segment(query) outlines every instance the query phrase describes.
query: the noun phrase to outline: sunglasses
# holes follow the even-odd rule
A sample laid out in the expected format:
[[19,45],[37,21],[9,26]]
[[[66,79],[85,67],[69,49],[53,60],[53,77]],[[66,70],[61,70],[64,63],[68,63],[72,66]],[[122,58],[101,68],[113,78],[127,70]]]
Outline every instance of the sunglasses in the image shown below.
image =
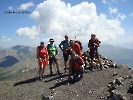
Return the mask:
[[45,43],[40,43],[43,44]]

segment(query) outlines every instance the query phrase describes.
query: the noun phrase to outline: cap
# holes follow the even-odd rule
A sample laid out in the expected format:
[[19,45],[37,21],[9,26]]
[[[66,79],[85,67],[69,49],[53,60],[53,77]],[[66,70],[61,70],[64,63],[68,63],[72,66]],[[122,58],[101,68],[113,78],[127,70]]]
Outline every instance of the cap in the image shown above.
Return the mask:
[[51,38],[49,41],[50,42],[54,42],[54,39]]
[[44,44],[44,41],[41,41],[40,44]]
[[92,36],[96,36],[93,32],[91,35]]

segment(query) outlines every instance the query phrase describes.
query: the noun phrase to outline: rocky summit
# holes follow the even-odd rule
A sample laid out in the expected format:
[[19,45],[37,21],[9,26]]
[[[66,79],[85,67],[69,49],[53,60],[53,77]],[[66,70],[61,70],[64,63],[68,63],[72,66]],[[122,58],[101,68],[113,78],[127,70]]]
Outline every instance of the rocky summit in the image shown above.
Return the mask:
[[100,71],[99,66],[96,59],[94,61],[94,70],[91,70],[90,65],[89,67],[90,60],[88,51],[87,51],[83,53],[83,58],[85,62],[85,70],[83,78],[80,81],[76,82],[69,81],[67,77],[67,72],[65,73],[63,69],[62,59],[59,60],[60,64],[61,75],[56,75],[50,76],[49,68],[50,67],[46,66],[44,79],[42,81],[38,80],[37,73],[38,75],[38,67],[34,68],[31,70],[24,71],[13,76],[12,76],[0,81],[0,100],[133,100],[133,71],[129,66],[125,65],[117,65],[116,63],[101,55],[100,54],[101,61],[102,59],[103,69],[101,70]]

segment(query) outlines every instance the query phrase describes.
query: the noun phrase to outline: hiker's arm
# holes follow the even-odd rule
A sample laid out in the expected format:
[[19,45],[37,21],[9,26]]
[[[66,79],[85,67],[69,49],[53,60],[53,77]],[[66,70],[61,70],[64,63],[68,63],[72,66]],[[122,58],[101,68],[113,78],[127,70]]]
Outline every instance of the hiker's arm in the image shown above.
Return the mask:
[[59,45],[59,47],[63,52],[63,48],[61,46],[61,42]]
[[100,46],[99,40],[97,38],[96,41],[94,44],[96,48]]
[[68,47],[68,48],[64,50],[67,51],[71,49],[71,47]]
[[55,55],[57,58],[58,54],[58,50],[56,50],[56,55]]
[[37,60],[39,57],[39,49],[37,47],[36,54]]
[[47,47],[46,50],[47,48],[46,58],[49,59],[49,55]]
[[79,45],[77,43],[78,54],[80,57],[81,50]]
[[81,64],[80,68],[84,68],[85,64],[83,59],[80,57],[80,60]]
[[90,49],[94,49],[90,46],[90,39],[88,43],[88,48]]

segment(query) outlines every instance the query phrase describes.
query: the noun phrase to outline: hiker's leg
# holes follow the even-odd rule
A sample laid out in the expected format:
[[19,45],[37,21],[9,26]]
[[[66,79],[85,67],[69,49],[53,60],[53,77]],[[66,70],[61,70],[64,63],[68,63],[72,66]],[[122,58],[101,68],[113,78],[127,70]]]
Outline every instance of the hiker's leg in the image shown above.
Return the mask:
[[74,81],[78,81],[78,77],[79,75],[78,71],[75,71],[73,74],[73,79]]
[[40,72],[41,75],[40,76],[44,75],[43,74],[43,63],[42,63],[41,67],[40,71],[41,69],[41,74]]
[[91,61],[90,62],[90,66],[92,70],[94,69],[93,64],[94,66],[93,62],[94,56],[94,51],[92,50],[91,49],[89,53]]
[[41,75],[43,78],[44,74],[45,66],[43,66],[42,71],[42,75]]
[[83,78],[84,71],[84,67],[81,67],[79,71],[80,73],[80,79]]
[[56,67],[58,71],[59,69],[59,63],[57,58],[55,57],[53,58],[55,65],[56,63]]
[[50,74],[52,75],[53,74],[52,67],[52,61],[53,63],[52,58],[49,58],[49,64]]
[[99,66],[100,64],[100,69],[102,70],[103,69],[100,57],[99,56],[98,50],[96,53],[96,57],[98,60]]
[[67,66],[67,63],[69,55],[67,55],[64,53],[63,52],[64,60],[64,66],[65,66],[64,70],[66,70]]
[[41,76],[41,67],[42,63],[40,59],[38,59],[38,63],[39,69],[39,76]]
[[59,63],[57,58],[55,57],[54,56],[54,61],[56,65],[58,75],[59,73],[60,75]]
[[101,60],[100,60],[98,51],[97,50],[95,54],[97,61],[98,59],[98,62],[101,66]]

